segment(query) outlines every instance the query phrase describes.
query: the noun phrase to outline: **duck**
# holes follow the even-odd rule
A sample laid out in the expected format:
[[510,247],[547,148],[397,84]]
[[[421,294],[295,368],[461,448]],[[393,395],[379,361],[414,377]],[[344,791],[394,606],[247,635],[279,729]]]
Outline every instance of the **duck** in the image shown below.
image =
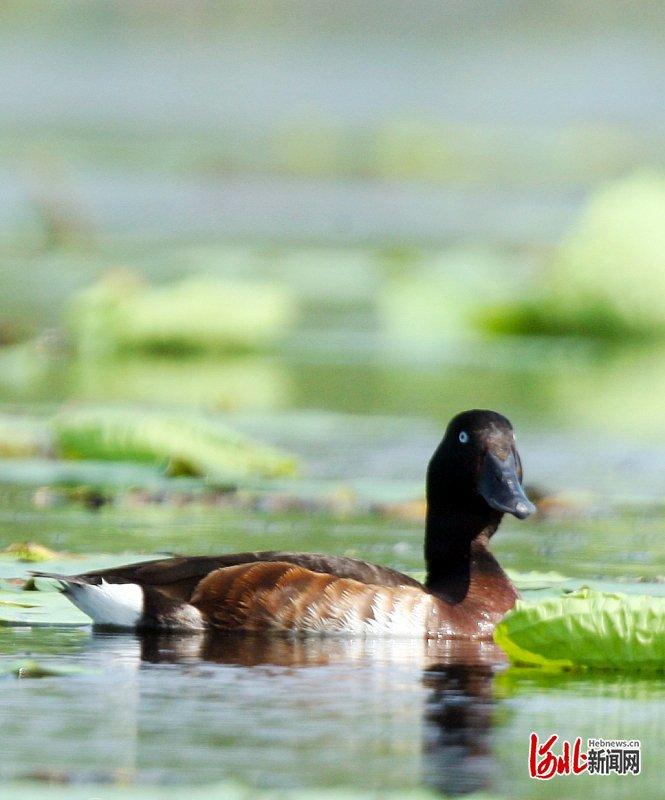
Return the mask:
[[404,636],[428,639],[489,639],[496,624],[516,604],[517,590],[490,551],[489,544],[506,513],[523,520],[536,510],[523,489],[523,472],[513,427],[505,416],[490,410],[472,409],[452,418],[428,465],[426,477],[426,516],[424,550],[426,577],[423,583],[392,568],[349,557],[284,551],[247,552],[214,556],[177,556],[73,575],[36,571],[32,575],[54,579],[64,595],[99,627],[167,632],[174,631],[281,632],[291,634],[345,634],[357,636]]

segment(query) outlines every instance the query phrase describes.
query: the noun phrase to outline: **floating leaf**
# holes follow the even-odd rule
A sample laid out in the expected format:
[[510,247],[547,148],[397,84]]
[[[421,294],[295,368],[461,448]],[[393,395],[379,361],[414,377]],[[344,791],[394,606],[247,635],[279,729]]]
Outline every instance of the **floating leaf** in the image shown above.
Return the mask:
[[173,412],[131,407],[94,406],[63,409],[54,422],[55,436],[59,453],[65,457],[124,461],[135,461],[169,465],[171,472],[208,476],[231,480],[249,477],[270,477],[292,474],[295,470],[295,460],[280,451],[256,442],[231,428],[215,416],[184,411]]
[[74,666],[53,666],[45,665],[33,660],[26,660],[0,666],[0,675],[12,675],[20,679],[31,678],[60,677],[65,676],[83,674],[89,673],[89,670]]
[[539,292],[516,303],[499,304],[478,317],[481,327],[497,333],[525,333],[529,335],[583,336],[601,339],[622,340],[628,337],[648,337],[654,334],[665,335],[665,309],[662,298],[665,287],[665,180],[661,175],[641,174],[611,184],[592,196],[574,229],[564,241]]
[[18,602],[10,600],[0,598],[0,607],[26,608],[34,608],[37,604],[25,602]]
[[[162,558],[167,554],[162,552],[151,555],[144,552],[127,551],[114,554],[91,553],[86,555],[68,554],[48,563],[48,571],[63,574],[76,574],[96,569],[112,568],[134,562],[148,560],[152,558]],[[0,598],[6,599],[6,593],[14,594],[23,592],[23,601],[32,602],[33,598],[30,593],[34,591],[42,592],[47,591],[52,591],[50,579],[33,578],[29,573],[34,569],[33,565],[27,562],[18,562],[11,560],[0,559],[0,594]]]
[[0,627],[7,626],[73,626],[90,625],[91,621],[89,617],[75,607],[66,597],[59,592],[49,592],[45,591],[33,592],[20,591],[16,592],[8,592],[0,591]]
[[557,572],[552,571],[548,572],[540,572],[536,571],[526,572],[519,572],[512,570],[506,570],[507,574],[520,591],[532,591],[559,587],[570,579]]
[[190,278],[162,287],[147,287],[131,273],[118,271],[77,296],[71,316],[71,325],[77,340],[79,352],[96,356],[129,351],[185,353],[255,348],[272,345],[276,337],[284,334],[295,320],[295,304],[289,291],[273,283],[224,279],[202,276]]
[[17,561],[32,563],[37,563],[56,559],[60,554],[40,544],[33,542],[26,542],[22,543],[11,543],[1,554],[9,556]]
[[494,634],[495,641],[505,650],[513,663],[554,668],[587,667],[601,669],[644,670],[665,670],[665,598],[645,596],[602,593],[586,588],[570,594],[552,598],[536,604],[519,601],[497,627]]
[[50,443],[48,425],[45,419],[21,414],[14,414],[0,413],[0,458],[23,458],[44,455],[48,452]]

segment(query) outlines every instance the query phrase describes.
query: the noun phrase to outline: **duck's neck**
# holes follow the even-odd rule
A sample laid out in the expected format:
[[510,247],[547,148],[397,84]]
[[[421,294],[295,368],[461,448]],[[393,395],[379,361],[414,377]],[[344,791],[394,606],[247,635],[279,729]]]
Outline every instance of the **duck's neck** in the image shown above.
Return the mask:
[[427,569],[426,587],[433,593],[451,603],[460,603],[468,594],[473,569],[477,568],[501,571],[499,565],[487,549],[487,542],[496,531],[503,515],[499,512],[491,510],[486,512],[458,510],[453,506],[428,507],[426,526],[425,557]]

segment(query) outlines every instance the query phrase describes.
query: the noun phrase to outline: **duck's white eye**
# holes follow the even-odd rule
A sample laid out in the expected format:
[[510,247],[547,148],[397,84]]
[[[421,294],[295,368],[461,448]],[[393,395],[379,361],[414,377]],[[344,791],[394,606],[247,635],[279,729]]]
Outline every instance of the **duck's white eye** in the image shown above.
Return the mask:
[[469,438],[468,433],[465,431],[461,431],[459,434],[459,441],[464,444],[468,442]]

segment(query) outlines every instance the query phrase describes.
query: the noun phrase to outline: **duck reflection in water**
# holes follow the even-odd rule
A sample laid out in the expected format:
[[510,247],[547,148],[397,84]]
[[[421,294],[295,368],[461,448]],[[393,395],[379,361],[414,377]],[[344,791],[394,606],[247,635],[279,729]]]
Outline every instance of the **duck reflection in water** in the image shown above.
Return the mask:
[[423,683],[429,690],[424,717],[423,764],[423,782],[448,797],[489,789],[496,766],[491,749],[491,737],[494,709],[492,682],[495,669],[491,665],[440,664],[423,672]]
[[[199,666],[205,663],[249,667],[309,668],[354,664],[370,669],[374,666],[384,665],[383,676],[393,674],[396,682],[404,683],[404,670],[390,671],[390,666],[414,668],[414,676],[426,689],[422,714],[422,783],[446,796],[457,796],[490,789],[497,764],[492,754],[491,737],[495,707],[492,686],[494,674],[505,662],[505,657],[497,646],[488,641],[434,640],[416,643],[408,639],[358,639],[319,637],[290,637],[270,635],[217,634],[200,636],[146,635],[140,637],[142,662],[153,664],[163,663]],[[392,692],[389,681],[384,687],[386,692]]]

